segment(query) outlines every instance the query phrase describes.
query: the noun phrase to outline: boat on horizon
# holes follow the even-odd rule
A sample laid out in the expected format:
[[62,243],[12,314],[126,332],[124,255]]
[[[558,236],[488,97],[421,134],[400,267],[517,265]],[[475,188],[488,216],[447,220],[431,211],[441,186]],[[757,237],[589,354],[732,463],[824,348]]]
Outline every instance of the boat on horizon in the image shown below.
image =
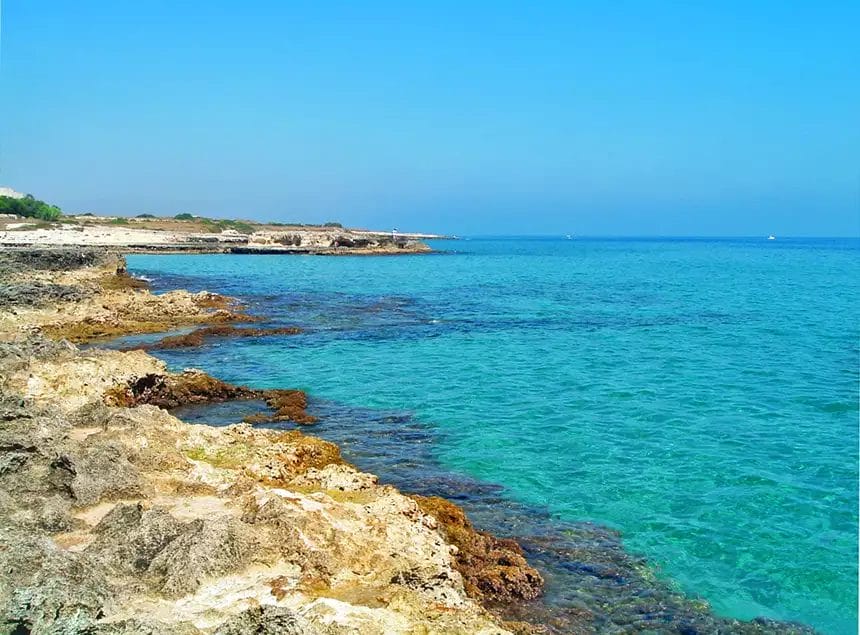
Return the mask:
[[767,238],[767,240],[774,240],[777,238],[772,234],[770,234]]

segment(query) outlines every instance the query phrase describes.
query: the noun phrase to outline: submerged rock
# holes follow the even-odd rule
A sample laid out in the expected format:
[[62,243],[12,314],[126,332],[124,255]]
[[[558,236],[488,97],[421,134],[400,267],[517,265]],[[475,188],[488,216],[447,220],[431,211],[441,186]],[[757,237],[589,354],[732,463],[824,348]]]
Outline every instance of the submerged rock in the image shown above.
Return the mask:
[[190,333],[182,335],[168,336],[151,343],[143,343],[123,350],[151,350],[196,347],[204,345],[210,338],[237,337],[260,337],[278,335],[294,335],[302,333],[302,329],[295,327],[238,327],[230,325],[215,325],[197,329]]
[[308,405],[307,394],[300,390],[273,389],[262,391],[258,393],[275,412],[267,420],[271,422],[290,421],[301,424],[311,424],[317,421],[316,417],[310,415],[306,412]]

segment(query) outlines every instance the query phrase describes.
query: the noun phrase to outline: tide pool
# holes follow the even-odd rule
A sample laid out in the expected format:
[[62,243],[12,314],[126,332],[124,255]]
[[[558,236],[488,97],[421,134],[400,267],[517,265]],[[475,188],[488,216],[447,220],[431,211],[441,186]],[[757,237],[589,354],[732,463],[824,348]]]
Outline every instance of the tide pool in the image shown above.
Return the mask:
[[858,344],[860,329],[860,240],[568,240],[519,238],[436,242],[439,255],[367,258],[357,257],[189,255],[128,256],[130,271],[153,278],[155,289],[207,289],[243,298],[253,312],[308,329],[300,336],[215,341],[199,349],[158,352],[174,367],[199,366],[225,380],[253,385],[305,388],[313,397],[365,409],[405,412],[432,432],[432,458],[448,470],[501,486],[510,500],[544,509],[563,521],[591,521],[621,530],[626,545],[690,595],[704,597],[719,614],[748,619],[757,616],[802,621],[830,634],[857,632]]

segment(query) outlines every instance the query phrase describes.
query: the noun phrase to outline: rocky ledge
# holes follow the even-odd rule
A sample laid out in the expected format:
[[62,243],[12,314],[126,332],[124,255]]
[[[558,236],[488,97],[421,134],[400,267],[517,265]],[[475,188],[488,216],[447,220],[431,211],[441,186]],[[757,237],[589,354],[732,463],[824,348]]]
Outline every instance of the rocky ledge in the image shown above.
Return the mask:
[[12,333],[39,332],[49,337],[79,343],[131,334],[164,332],[181,326],[230,323],[256,320],[242,312],[242,307],[231,299],[209,292],[191,293],[179,290],[157,295],[148,292],[146,283],[128,275],[123,258],[115,253],[102,250],[70,249],[44,249],[40,250],[7,250],[0,253],[0,338],[8,338]]

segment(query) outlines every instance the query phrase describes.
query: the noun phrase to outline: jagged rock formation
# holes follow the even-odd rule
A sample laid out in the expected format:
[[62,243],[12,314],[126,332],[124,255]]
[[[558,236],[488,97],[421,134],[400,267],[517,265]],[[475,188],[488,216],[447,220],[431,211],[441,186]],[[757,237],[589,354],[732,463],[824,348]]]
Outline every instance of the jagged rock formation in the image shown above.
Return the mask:
[[258,231],[250,235],[247,245],[234,247],[232,251],[238,253],[268,252],[273,253],[285,252],[314,253],[332,255],[357,253],[366,254],[420,253],[431,251],[427,245],[407,235],[394,235],[390,233],[368,232],[358,232],[337,228],[329,229],[277,231]]
[[474,597],[500,602],[509,602],[519,600],[532,600],[541,595],[544,582],[539,572],[527,563],[522,549],[514,540],[497,538],[488,533],[475,530],[462,509],[449,501],[439,497],[414,496],[419,508],[436,519],[445,538],[457,548],[455,567],[463,575],[468,592]]

